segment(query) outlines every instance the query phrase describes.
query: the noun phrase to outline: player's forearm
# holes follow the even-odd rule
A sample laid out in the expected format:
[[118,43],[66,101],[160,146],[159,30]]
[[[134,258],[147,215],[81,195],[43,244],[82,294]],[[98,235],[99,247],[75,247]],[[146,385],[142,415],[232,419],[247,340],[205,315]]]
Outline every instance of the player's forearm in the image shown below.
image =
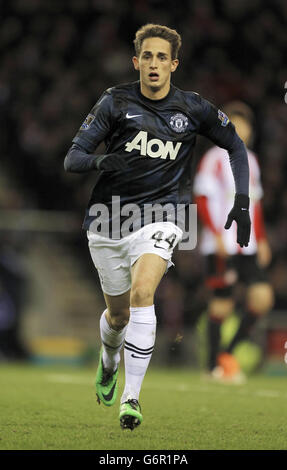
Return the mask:
[[234,138],[231,146],[227,149],[229,154],[230,164],[232,169],[235,185],[235,189],[237,194],[242,194],[249,195],[249,167],[247,154],[245,146],[242,140],[239,138],[237,134],[234,134]]
[[245,146],[243,142],[236,133],[235,131],[231,132],[227,129],[222,128],[223,129],[210,129],[208,137],[215,143],[219,146],[226,149],[228,151],[230,163],[234,179],[236,193],[239,194],[249,195],[249,167],[247,153]]
[[73,144],[69,150],[65,158],[64,163],[64,168],[66,172],[82,173],[97,169],[96,168],[96,162],[98,155],[92,154],[88,154],[83,148],[78,146],[77,144]]

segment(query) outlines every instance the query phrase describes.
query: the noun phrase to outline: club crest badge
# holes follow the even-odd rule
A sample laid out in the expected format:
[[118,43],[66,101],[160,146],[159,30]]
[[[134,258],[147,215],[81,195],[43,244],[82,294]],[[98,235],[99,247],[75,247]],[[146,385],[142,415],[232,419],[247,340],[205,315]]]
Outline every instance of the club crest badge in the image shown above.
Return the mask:
[[225,127],[227,126],[229,122],[229,118],[228,117],[225,113],[220,110],[218,110],[218,117],[221,122],[221,124],[224,128]]
[[84,121],[80,128],[81,130],[85,130],[89,129],[91,125],[95,118],[95,116],[91,114],[88,114],[88,115]]
[[178,133],[183,133],[187,129],[188,123],[188,118],[184,115],[180,113],[177,113],[170,118],[170,125],[173,130]]

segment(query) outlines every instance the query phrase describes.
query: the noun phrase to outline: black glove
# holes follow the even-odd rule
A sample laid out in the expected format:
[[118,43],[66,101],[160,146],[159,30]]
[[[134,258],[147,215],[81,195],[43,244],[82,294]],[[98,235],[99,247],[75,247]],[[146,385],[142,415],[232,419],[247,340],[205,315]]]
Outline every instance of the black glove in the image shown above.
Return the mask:
[[95,161],[95,165],[98,170],[105,171],[114,171],[127,169],[128,165],[124,158],[120,156],[117,154],[112,153],[112,154],[101,155],[97,156],[97,157]]
[[231,226],[234,219],[237,223],[237,242],[241,247],[248,246],[250,235],[251,223],[249,213],[249,196],[242,194],[236,194],[235,196],[234,205],[229,214],[224,228],[228,230]]

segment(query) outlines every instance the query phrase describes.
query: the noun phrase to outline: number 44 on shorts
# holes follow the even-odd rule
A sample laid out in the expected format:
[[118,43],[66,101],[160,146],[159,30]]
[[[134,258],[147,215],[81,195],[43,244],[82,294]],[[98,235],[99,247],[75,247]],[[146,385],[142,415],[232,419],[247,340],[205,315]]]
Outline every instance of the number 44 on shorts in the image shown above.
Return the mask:
[[155,242],[154,246],[157,248],[165,249],[165,247],[159,245],[161,241],[162,242],[163,241],[168,243],[169,249],[172,249],[174,245],[174,243],[177,237],[176,238],[176,234],[173,233],[166,238],[163,238],[163,233],[162,231],[158,231],[154,233],[151,238],[157,241]]

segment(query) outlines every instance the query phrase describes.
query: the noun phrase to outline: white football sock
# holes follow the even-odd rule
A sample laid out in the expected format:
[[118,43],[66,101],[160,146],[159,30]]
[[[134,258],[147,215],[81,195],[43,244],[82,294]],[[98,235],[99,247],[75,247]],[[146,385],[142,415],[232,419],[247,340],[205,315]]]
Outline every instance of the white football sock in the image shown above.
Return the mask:
[[136,399],[138,400],[142,383],[150,361],[154,347],[156,332],[156,318],[154,309],[154,305],[146,307],[130,307],[130,319],[126,335],[124,348],[125,370],[125,388],[121,400],[121,404],[129,399]]
[[107,310],[105,310],[102,315],[100,321],[100,333],[103,346],[103,353],[102,360],[103,358],[104,367],[109,370],[115,371],[120,361],[120,351],[123,345],[127,329],[128,324],[121,330],[115,330],[110,327],[106,318],[105,314]]

